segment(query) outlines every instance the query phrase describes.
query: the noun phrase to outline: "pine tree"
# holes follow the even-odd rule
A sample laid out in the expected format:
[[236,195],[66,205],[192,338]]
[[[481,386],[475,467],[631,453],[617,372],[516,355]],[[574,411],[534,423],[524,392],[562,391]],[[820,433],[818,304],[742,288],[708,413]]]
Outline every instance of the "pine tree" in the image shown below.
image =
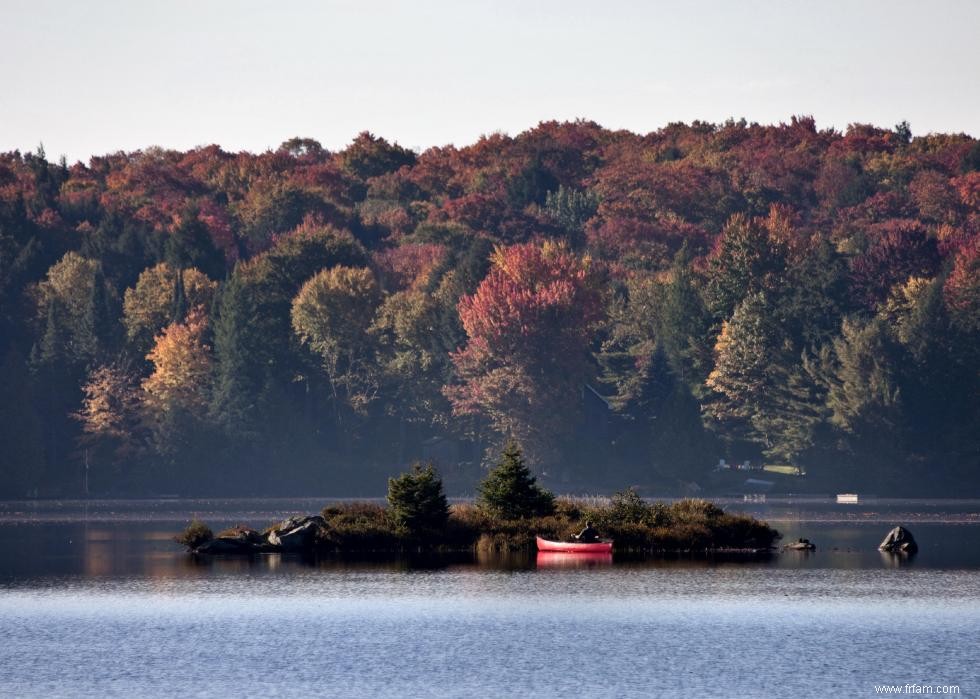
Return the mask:
[[710,426],[730,435],[736,435],[757,443],[767,455],[784,459],[793,459],[810,445],[813,430],[820,418],[818,391],[816,386],[804,373],[783,328],[779,323],[765,294],[757,293],[748,296],[737,308],[730,321],[724,324],[715,347],[716,359],[715,367],[704,384],[713,392],[705,406],[705,413]]
[[510,520],[534,517],[550,514],[554,509],[554,498],[553,494],[541,488],[525,463],[520,447],[514,442],[510,442],[503,451],[501,460],[479,487],[478,507],[488,515],[497,519]]
[[180,222],[167,239],[165,247],[166,261],[175,269],[182,269],[192,267],[199,269],[212,279],[221,279],[225,274],[225,266],[223,254],[215,247],[208,228],[199,218],[197,208],[189,207],[183,212]]
[[174,278],[173,303],[173,309],[171,322],[176,323],[180,323],[184,321],[187,313],[187,302],[184,285],[184,279],[183,270],[178,268],[175,273]]
[[392,517],[398,526],[413,535],[436,532],[445,528],[449,513],[448,503],[443,488],[443,484],[434,467],[431,463],[424,466],[416,463],[409,472],[388,480],[388,493],[387,497]]
[[240,273],[236,270],[222,288],[215,301],[215,315],[212,320],[214,341],[215,380],[210,411],[211,418],[228,436],[245,437],[255,434],[257,429],[255,411],[257,398],[267,381],[262,365],[261,342],[254,334],[255,302]]

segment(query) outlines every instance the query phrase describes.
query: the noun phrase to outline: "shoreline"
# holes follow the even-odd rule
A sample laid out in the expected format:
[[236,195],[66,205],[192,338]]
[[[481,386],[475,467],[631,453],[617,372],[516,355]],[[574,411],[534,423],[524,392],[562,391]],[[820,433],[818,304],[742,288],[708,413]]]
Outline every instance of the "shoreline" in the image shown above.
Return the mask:
[[765,522],[744,514],[726,512],[710,501],[686,500],[671,504],[631,501],[629,505],[617,504],[602,505],[569,499],[557,500],[552,514],[514,519],[497,517],[471,504],[454,504],[442,524],[409,528],[397,521],[391,509],[375,503],[351,502],[323,507],[321,514],[293,516],[261,530],[239,525],[216,533],[197,518],[173,538],[195,555],[247,555],[280,552],[344,554],[350,553],[475,552],[537,551],[536,538],[540,537],[555,541],[572,541],[586,522],[592,522],[603,538],[613,541],[613,552],[651,554],[705,552],[746,552],[755,555],[772,550],[782,535]]
[[[0,500],[0,526],[95,524],[180,524],[194,518],[205,519],[221,527],[243,524],[259,527],[288,516],[305,514],[326,505],[356,501],[351,499],[307,497],[195,498],[179,499],[163,498]],[[718,498],[711,500],[732,513],[744,514],[778,524],[851,525],[880,524],[898,521],[921,525],[944,524],[969,526],[980,524],[980,498],[869,499],[856,505],[837,504],[828,499],[799,498],[771,498],[765,503],[747,503],[735,498]],[[356,502],[382,504],[385,498],[358,498]],[[448,498],[453,505],[473,502],[471,498]],[[661,498],[664,503],[678,502],[680,498]],[[953,512],[930,512],[940,508],[958,510]]]

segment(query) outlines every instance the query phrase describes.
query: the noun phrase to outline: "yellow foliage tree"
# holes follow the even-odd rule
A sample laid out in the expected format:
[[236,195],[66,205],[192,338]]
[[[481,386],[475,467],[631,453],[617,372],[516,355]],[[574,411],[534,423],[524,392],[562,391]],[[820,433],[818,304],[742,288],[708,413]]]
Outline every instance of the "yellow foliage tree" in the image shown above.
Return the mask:
[[[139,351],[146,351],[151,347],[156,334],[174,320],[175,300],[175,286],[178,282],[176,270],[165,262],[143,270],[134,287],[125,290],[123,305],[123,321],[129,342],[134,344]],[[191,268],[182,271],[180,281],[187,309],[198,307],[205,309],[210,307],[217,284],[197,269]]]
[[211,347],[204,342],[208,319],[200,308],[191,310],[185,322],[171,324],[157,336],[153,349],[147,354],[147,359],[154,364],[154,372],[141,384],[144,391],[144,405],[152,420],[158,425],[167,423],[178,412],[203,421],[209,404],[212,372]]

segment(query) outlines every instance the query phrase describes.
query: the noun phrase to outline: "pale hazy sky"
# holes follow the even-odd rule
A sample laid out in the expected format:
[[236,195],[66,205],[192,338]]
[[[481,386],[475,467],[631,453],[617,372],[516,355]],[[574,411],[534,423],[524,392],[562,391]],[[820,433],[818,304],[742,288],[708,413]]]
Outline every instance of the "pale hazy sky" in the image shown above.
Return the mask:
[[788,121],[793,114],[812,114],[821,128],[863,121],[889,127],[907,118],[915,135],[937,130],[980,134],[980,1],[699,1],[681,2],[417,0],[410,2],[140,0],[0,0],[0,150],[33,150],[42,140],[51,159],[65,153],[71,161],[102,153],[157,145],[182,149],[215,142],[230,150],[265,150],[292,136],[311,137],[336,150],[365,129],[410,147],[468,143],[497,129],[515,135],[542,120],[592,119],[607,127],[647,132],[673,121],[721,121],[731,116],[766,123]]

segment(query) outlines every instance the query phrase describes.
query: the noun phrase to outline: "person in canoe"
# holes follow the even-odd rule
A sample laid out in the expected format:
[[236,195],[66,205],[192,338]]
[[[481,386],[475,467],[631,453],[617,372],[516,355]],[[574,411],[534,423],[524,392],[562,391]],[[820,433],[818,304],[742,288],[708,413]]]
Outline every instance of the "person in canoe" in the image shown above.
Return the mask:
[[574,536],[573,538],[582,543],[593,543],[599,541],[599,535],[597,530],[592,525],[591,521],[587,520],[585,524],[585,527],[579,534]]

